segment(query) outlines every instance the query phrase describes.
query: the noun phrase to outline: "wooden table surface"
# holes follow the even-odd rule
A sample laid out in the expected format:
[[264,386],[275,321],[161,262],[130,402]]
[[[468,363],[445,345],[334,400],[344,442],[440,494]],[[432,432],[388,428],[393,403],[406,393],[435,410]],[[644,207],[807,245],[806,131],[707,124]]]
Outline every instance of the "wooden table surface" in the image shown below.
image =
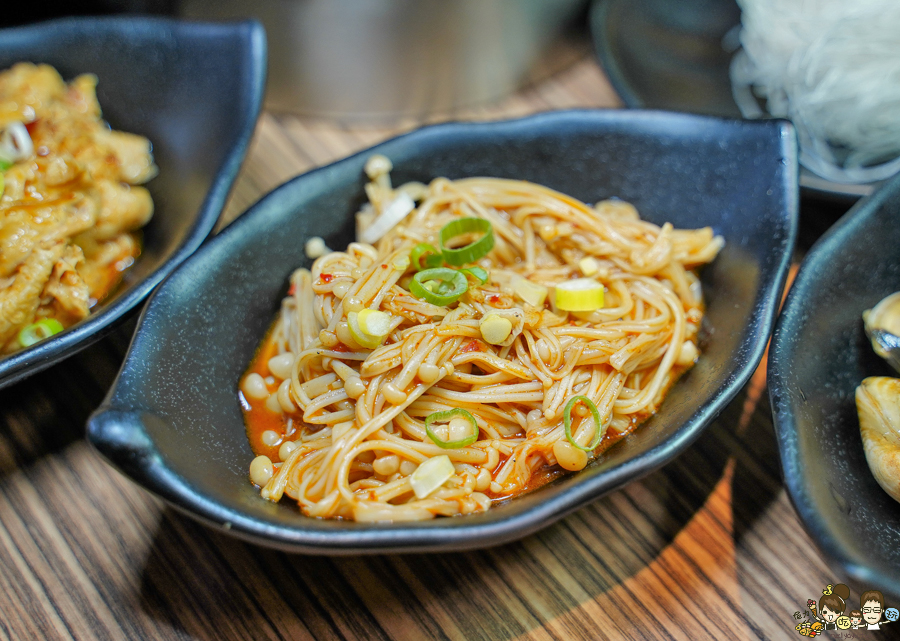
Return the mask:
[[[792,615],[838,578],[828,569],[799,522],[782,484],[763,369],[687,452],[669,465],[522,541],[479,552],[339,558],[290,555],[247,544],[210,530],[173,510],[107,465],[84,441],[84,423],[112,383],[134,326],[131,322],[115,334],[54,368],[0,392],[0,637],[7,639],[666,639],[799,638]],[[263,193],[291,177],[421,124],[411,120],[387,127],[346,127],[331,121],[265,113],[223,219],[232,220]],[[585,50],[573,65],[493,106],[444,116],[456,119],[495,119],[560,108],[618,106],[618,99],[594,59]]]

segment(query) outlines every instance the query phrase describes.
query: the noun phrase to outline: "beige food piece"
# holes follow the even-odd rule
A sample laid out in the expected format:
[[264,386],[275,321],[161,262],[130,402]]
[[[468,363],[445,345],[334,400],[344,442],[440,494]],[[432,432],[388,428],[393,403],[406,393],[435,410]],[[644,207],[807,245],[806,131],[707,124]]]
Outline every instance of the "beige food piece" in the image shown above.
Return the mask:
[[492,344],[504,347],[511,345],[522,332],[525,325],[526,315],[522,309],[517,307],[506,309],[499,309],[485,306],[483,319],[491,319],[493,322],[500,318],[509,323],[509,329],[505,337]]
[[33,154],[14,163],[4,174],[5,187],[0,200],[0,348],[8,352],[17,348],[16,334],[21,327],[41,318],[54,318],[67,326],[85,317],[92,303],[105,297],[121,279],[121,273],[140,252],[139,242],[133,233],[151,218],[154,207],[148,190],[134,185],[147,181],[157,173],[148,140],[139,135],[111,130],[101,117],[101,110],[96,98],[97,76],[84,74],[67,84],[52,66],[22,63],[0,73],[0,130],[13,122],[26,124],[33,146]]
[[496,345],[500,344],[508,338],[512,330],[512,323],[508,318],[503,318],[496,314],[490,314],[482,319],[480,323],[480,329],[483,339],[488,343]]
[[0,199],[0,203],[12,203],[23,199],[26,185],[30,181],[34,180],[36,174],[35,170],[37,166],[32,163],[17,163],[4,172],[4,190]]
[[54,187],[60,187],[71,183],[82,177],[84,170],[82,165],[68,154],[64,153],[46,158],[40,158],[36,159],[35,164],[40,172],[43,181],[47,186]]
[[97,75],[92,74],[82,74],[69,83],[66,99],[67,103],[78,112],[83,114],[93,119],[99,119],[101,116],[101,109],[96,97],[96,88],[98,81]]
[[12,206],[0,210],[0,277],[10,276],[38,245],[48,245],[65,240],[90,228],[96,219],[96,210],[94,201],[79,194],[73,193],[67,197],[35,204]]
[[31,322],[40,302],[40,294],[50,277],[53,267],[63,255],[65,248],[65,243],[58,243],[49,247],[40,247],[33,251],[17,272],[14,281],[0,292],[0,344],[4,345],[24,326]]
[[95,227],[90,231],[90,236],[98,240],[108,240],[124,232],[137,230],[149,221],[153,212],[153,203],[149,193],[145,188],[131,186],[106,180],[97,182],[97,187],[100,197],[100,206]]
[[89,288],[76,269],[85,262],[82,249],[75,245],[68,245],[65,250],[63,257],[57,262],[43,291],[42,300],[42,307],[49,307],[47,316],[61,320],[65,319],[72,323],[86,318],[89,312]]
[[[122,234],[108,241],[96,242],[81,238],[76,238],[74,242],[81,246],[87,261],[79,267],[79,273],[88,286],[91,292],[105,291],[111,287],[113,280],[118,278],[117,274],[129,265],[131,260],[139,251],[138,243],[131,234]],[[118,265],[114,270],[109,267]]]
[[154,164],[151,153],[149,140],[141,136],[125,132],[109,130],[98,133],[96,139],[99,144],[106,146],[111,153],[115,154],[119,165],[119,179],[124,182],[133,185],[141,184],[153,178],[157,173],[157,168]]
[[867,462],[876,480],[883,489],[896,500],[900,501],[900,379],[888,377],[871,377],[864,379],[856,391],[856,402],[860,424],[860,430]]
[[896,347],[891,347],[891,341],[896,342],[900,336],[900,291],[886,297],[871,309],[863,312],[862,316],[866,333],[870,340],[874,351],[888,362],[891,366],[900,371],[900,356]]
[[48,65],[35,65],[31,63],[19,63],[0,75],[0,96],[15,96],[15,101],[3,101],[3,105],[8,105],[13,108],[0,112],[0,127],[12,120],[26,121],[30,120],[28,116],[44,105],[64,97],[66,85],[59,73],[52,67]]
[[0,277],[10,276],[30,255],[38,243],[54,234],[65,220],[62,210],[49,206],[28,208],[13,208],[0,212]]

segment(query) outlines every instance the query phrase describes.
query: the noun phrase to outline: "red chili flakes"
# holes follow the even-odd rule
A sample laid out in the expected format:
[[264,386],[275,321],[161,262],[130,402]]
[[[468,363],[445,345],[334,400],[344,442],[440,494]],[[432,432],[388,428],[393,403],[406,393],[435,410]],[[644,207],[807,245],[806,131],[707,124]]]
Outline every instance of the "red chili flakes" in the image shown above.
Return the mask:
[[333,351],[338,352],[347,352],[351,351],[349,347],[342,343],[339,343],[330,349]]
[[487,297],[487,301],[490,303],[495,304],[500,303],[501,299],[500,295],[496,294],[492,294],[488,296]]
[[385,264],[381,264],[381,268],[383,269],[387,269],[389,267]]
[[482,351],[481,344],[477,339],[471,340],[460,348],[459,353],[464,353],[476,351]]
[[289,296],[293,296],[296,292],[296,286],[295,284],[291,284],[289,288],[287,293]]
[[325,284],[330,283],[333,279],[333,275],[331,274],[320,274],[320,278],[322,282],[327,283]]

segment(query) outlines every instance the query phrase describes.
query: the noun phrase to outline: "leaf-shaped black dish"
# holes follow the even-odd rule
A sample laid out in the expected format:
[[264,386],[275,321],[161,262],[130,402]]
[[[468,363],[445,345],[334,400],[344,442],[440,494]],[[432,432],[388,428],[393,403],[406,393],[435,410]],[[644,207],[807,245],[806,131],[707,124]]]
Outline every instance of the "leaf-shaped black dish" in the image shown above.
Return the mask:
[[113,128],[144,135],[151,141],[159,175],[146,185],[155,201],[155,215],[143,231],[144,250],[117,291],[82,322],[53,337],[0,360],[0,388],[10,384],[62,360],[106,335],[158,285],[174,268],[197,249],[214,228],[245,154],[259,113],[265,83],[266,45],[263,27],[254,21],[218,24],[130,17],[67,19],[0,31],[0,70],[20,61],[51,64],[68,80],[81,73],[95,73],[99,79],[97,92],[103,115]]
[[[190,515],[252,541],[295,551],[341,553],[413,550],[455,550],[495,545],[533,532],[588,502],[661,466],[687,447],[747,381],[764,352],[787,271],[797,228],[797,163],[793,129],[787,122],[750,123],[660,112],[578,111],[549,113],[509,122],[446,124],[425,128],[299,177],[276,189],[201,249],[160,287],[146,308],[120,375],[104,404],[89,421],[88,436],[93,445],[126,474]],[[291,270],[310,262],[303,253],[304,241],[311,236],[323,236],[330,247],[344,247],[352,239],[354,214],[365,200],[363,164],[374,151],[392,158],[394,182],[484,175],[535,181],[589,202],[616,196],[633,202],[645,218],[682,227],[712,226],[727,242],[717,260],[703,271],[711,333],[700,362],[673,387],[657,415],[587,468],[479,515],[410,524],[375,525],[307,518],[286,501],[276,505],[261,499],[248,480],[250,452],[237,399],[237,383],[278,308]]]
[[872,349],[863,329],[862,312],[900,288],[900,176],[852,208],[813,246],[800,267],[778,322],[770,351],[768,381],[786,486],[804,525],[830,562],[842,572],[843,578],[858,582],[862,588],[889,591],[900,599],[900,505],[879,487],[868,467],[863,450],[855,401],[855,389],[866,376],[898,376]]

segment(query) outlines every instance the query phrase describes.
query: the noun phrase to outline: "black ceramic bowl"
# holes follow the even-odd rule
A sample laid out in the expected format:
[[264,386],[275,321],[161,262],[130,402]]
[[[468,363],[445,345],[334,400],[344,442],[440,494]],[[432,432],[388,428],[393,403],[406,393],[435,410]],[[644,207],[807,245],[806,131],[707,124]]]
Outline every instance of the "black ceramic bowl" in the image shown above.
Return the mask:
[[865,461],[855,403],[855,389],[865,377],[875,375],[898,376],[872,350],[863,330],[861,313],[900,288],[900,178],[895,179],[870,197],[858,203],[815,244],[804,261],[789,294],[775,332],[769,360],[769,386],[786,486],[803,523],[828,559],[850,579],[859,583],[863,589],[881,589],[900,597],[900,505],[878,486]]
[[142,255],[126,275],[123,285],[84,321],[32,347],[0,359],[0,388],[60,361],[104,336],[151,292],[153,288],[206,239],[214,227],[244,157],[257,119],[265,83],[266,49],[264,29],[256,22],[209,24],[145,18],[94,18],[57,20],[30,27],[0,30],[0,70],[20,61],[52,64],[66,80],[87,71],[99,77],[97,92],[104,117],[113,128],[144,135],[151,140],[159,175],[146,185],[154,198],[155,214],[143,232],[144,246]]
[[[126,474],[185,512],[250,540],[295,551],[342,553],[412,550],[455,550],[500,544],[539,529],[586,503],[661,466],[687,447],[748,379],[762,355],[773,321],[795,237],[797,200],[795,140],[790,123],[752,123],[656,112],[587,111],[550,113],[510,122],[445,124],[422,129],[297,178],[274,190],[189,260],[163,284],[148,304],[120,375],[104,404],[89,421],[88,436],[93,445]],[[354,214],[365,200],[363,165],[373,151],[392,158],[394,182],[484,175],[535,181],[589,202],[616,196],[633,202],[647,219],[683,227],[713,226],[727,241],[717,260],[703,271],[711,333],[701,361],[672,388],[659,413],[582,472],[566,477],[482,514],[414,524],[375,525],[304,518],[294,504],[265,502],[248,482],[249,450],[237,396],[237,383],[278,308],[292,270],[309,262],[302,251],[306,237],[323,236],[330,247],[343,247],[352,239]]]
[[[594,50],[610,81],[625,105],[632,108],[673,110],[735,118],[741,118],[741,112],[734,100],[729,70],[733,56],[740,45],[736,29],[741,24],[741,9],[735,0],[593,0],[589,20]],[[848,184],[829,181],[801,166],[799,177],[802,197],[852,206],[861,196],[870,194],[882,183]]]

